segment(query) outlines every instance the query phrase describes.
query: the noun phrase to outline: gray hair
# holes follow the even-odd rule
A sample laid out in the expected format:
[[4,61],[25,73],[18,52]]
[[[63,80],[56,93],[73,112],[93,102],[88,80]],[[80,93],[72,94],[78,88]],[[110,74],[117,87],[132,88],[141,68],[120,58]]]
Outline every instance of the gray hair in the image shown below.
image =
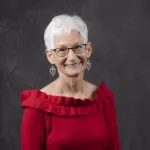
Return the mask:
[[81,19],[82,18],[76,15],[71,16],[66,14],[62,14],[62,15],[55,16],[51,21],[46,28],[44,33],[44,37],[45,47],[48,49],[53,49],[54,47],[54,40],[56,36],[64,35],[65,34],[69,33],[73,30],[77,30],[81,35],[85,43],[88,42],[88,31],[86,23]]

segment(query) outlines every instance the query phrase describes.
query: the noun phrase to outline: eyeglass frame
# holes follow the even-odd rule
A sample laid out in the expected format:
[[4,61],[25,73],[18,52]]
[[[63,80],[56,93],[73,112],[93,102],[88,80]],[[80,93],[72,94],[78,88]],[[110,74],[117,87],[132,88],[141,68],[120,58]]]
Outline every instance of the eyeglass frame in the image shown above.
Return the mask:
[[[69,48],[65,47],[67,51],[66,55],[62,56],[58,55],[59,54],[55,51],[62,48],[58,48],[52,49],[50,50],[55,52],[57,56],[62,57],[64,57],[68,55],[70,49],[72,49],[74,52],[74,47],[78,45],[74,45],[74,46]],[[77,44],[80,45],[84,45],[85,46],[84,49],[88,44],[89,43],[85,43],[81,44]],[[74,53],[76,54],[75,51]]]

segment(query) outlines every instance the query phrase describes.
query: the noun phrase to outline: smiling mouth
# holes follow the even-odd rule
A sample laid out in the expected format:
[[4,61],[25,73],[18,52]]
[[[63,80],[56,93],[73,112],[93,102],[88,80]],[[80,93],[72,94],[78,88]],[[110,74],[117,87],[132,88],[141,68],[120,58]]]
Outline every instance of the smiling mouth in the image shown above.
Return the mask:
[[81,62],[77,63],[71,64],[67,64],[64,66],[70,67],[74,67],[78,66]]

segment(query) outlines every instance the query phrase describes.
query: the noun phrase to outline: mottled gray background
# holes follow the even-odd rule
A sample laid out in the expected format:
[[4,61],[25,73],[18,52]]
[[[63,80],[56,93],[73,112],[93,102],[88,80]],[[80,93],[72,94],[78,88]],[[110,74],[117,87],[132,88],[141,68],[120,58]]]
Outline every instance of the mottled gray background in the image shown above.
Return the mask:
[[43,31],[53,16],[63,13],[76,14],[81,16],[87,24],[89,29],[89,40],[93,43],[94,52],[91,60],[92,64],[92,68],[90,72],[86,72],[86,79],[98,85],[99,85],[102,80],[116,93],[116,103],[118,122],[119,131],[122,150],[150,150],[150,76],[150,41],[150,9],[148,0],[75,0],[0,0],[0,150],[20,150],[20,126],[22,111],[19,106],[20,104],[20,99],[19,94],[22,89],[33,88],[40,88],[53,80],[48,71],[50,65],[46,59],[44,52]]

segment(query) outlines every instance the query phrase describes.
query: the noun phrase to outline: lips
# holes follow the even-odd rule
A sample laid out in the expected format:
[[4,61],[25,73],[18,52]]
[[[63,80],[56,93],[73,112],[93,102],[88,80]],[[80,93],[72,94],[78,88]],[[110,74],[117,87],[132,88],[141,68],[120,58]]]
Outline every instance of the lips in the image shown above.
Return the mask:
[[81,62],[77,62],[79,63],[67,64],[64,66],[70,67],[74,67],[78,66]]

